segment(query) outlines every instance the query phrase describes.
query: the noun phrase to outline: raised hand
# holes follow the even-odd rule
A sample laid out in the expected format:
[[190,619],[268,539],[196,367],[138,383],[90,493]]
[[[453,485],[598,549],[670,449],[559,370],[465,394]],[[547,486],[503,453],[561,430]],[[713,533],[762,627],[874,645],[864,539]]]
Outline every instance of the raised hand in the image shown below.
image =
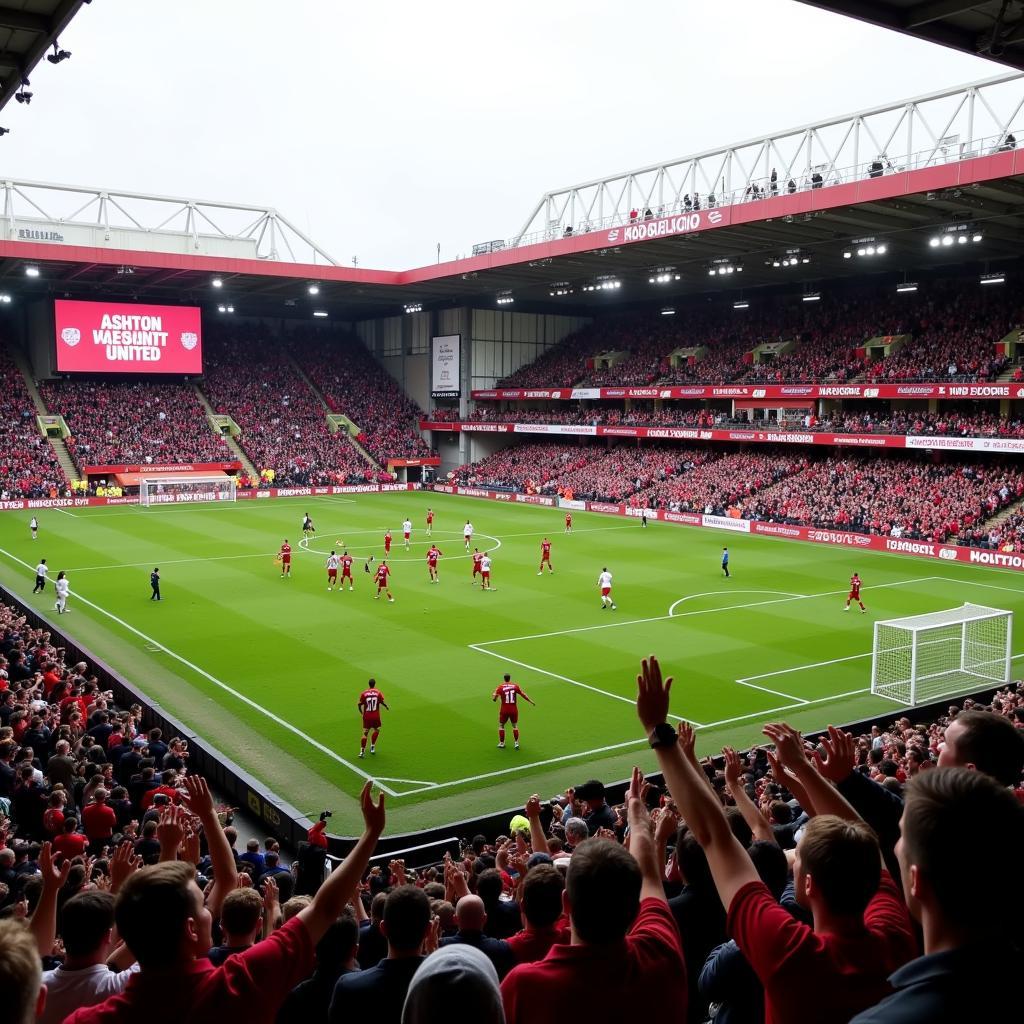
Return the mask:
[[279,902],[279,887],[272,877],[267,877],[263,884],[263,894],[264,908],[268,913],[272,912]]
[[651,656],[641,662],[641,671],[637,677],[638,692],[636,706],[638,717],[648,734],[657,725],[666,721],[668,715],[670,690],[673,681],[672,677],[663,680],[660,664],[655,656]]
[[161,810],[157,830],[157,839],[161,848],[161,859],[177,859],[177,852],[184,838],[183,811],[179,806],[169,805]]
[[132,843],[122,843],[115,851],[109,862],[109,868],[111,884],[110,890],[113,894],[117,893],[124,882],[142,866],[142,857],[135,855]]
[[539,818],[541,814],[541,801],[538,794],[533,794],[526,803],[525,808],[525,816],[529,819]]
[[[38,861],[44,889],[51,891],[59,890],[66,882],[70,871],[71,863],[65,858],[60,868],[55,864],[53,856],[52,846],[50,842],[44,842],[41,848]],[[85,877],[89,877],[88,870]]]
[[384,831],[386,819],[385,808],[385,796],[382,790],[376,803],[372,798],[372,780],[367,780],[361,792],[360,799],[361,808],[365,826],[367,831],[377,836],[381,835]]
[[726,783],[731,789],[740,785],[743,769],[740,758],[735,749],[728,747],[723,747],[722,752],[724,759]]
[[680,818],[673,807],[667,806],[660,809],[655,828],[655,839],[661,849],[665,847],[678,830]]
[[824,777],[837,784],[843,781],[853,773],[856,761],[856,742],[850,734],[829,725],[828,736],[821,739],[821,744],[825,752],[825,756],[816,755],[815,761],[819,771]]
[[695,766],[699,768],[695,753],[695,733],[693,728],[688,722],[680,721],[677,726],[677,732],[679,745],[685,757],[692,762]]
[[784,768],[794,771],[808,761],[800,733],[785,723],[772,723],[763,728],[763,733],[771,739],[775,746],[776,759],[781,763]]
[[203,777],[196,775],[190,775],[184,777],[183,784],[186,791],[182,798],[186,806],[198,817],[205,822],[216,815],[213,799],[206,781]]

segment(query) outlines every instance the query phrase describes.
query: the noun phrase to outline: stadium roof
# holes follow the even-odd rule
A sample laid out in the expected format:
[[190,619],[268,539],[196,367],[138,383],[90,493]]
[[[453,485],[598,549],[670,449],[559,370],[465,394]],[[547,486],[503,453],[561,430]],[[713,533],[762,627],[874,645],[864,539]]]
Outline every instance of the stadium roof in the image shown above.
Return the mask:
[[0,4],[0,111],[4,108],[64,30],[81,8],[83,0],[12,0]]
[[1024,2],[1019,0],[917,0],[801,0],[806,4],[854,18],[1001,63],[1024,71]]

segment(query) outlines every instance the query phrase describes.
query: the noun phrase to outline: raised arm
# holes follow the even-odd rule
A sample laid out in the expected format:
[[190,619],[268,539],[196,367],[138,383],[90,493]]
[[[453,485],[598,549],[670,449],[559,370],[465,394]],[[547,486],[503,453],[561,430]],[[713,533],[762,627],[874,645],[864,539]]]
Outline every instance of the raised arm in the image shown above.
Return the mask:
[[722,752],[725,760],[725,777],[727,789],[744,820],[750,828],[756,840],[776,843],[777,841],[769,823],[750,798],[742,782],[742,770],[739,757],[732,747],[724,747]]
[[198,817],[205,833],[214,877],[214,884],[207,902],[208,909],[215,919],[219,917],[222,904],[227,894],[237,886],[237,871],[234,857],[229,840],[220,825],[213,799],[205,779],[200,776],[193,775],[185,777],[184,784],[186,792],[184,800],[189,809]]
[[531,845],[534,853],[546,853],[548,849],[546,837],[541,822],[541,802],[538,794],[534,794],[527,802],[525,808],[525,813],[530,825]]
[[345,906],[354,895],[385,824],[384,794],[375,803],[371,796],[371,782],[367,781],[362,790],[360,799],[364,822],[364,833],[341,865],[334,869],[318,891],[312,903],[298,914],[306,926],[314,943],[318,942],[328,928],[340,915]]
[[638,677],[637,714],[648,736],[655,744],[654,749],[670,793],[690,830],[704,849],[723,905],[728,909],[736,892],[746,883],[759,881],[759,876],[747,853],[731,831],[720,803],[700,772],[692,755],[694,740],[692,728],[681,722],[677,742],[671,741],[676,731],[666,724],[672,678],[663,681],[659,662],[652,656],[643,662]]
[[45,841],[41,848],[38,861],[42,879],[42,887],[38,903],[29,922],[29,928],[35,939],[38,953],[42,957],[48,957],[52,955],[57,932],[57,921],[56,916],[58,895],[68,876],[70,869],[70,861],[66,860],[59,869],[54,863],[51,844]]
[[662,878],[662,865],[659,863],[653,825],[643,797],[644,777],[639,768],[634,767],[627,797],[627,813],[629,828],[629,851],[640,867],[642,876],[641,899],[656,899],[667,903]]

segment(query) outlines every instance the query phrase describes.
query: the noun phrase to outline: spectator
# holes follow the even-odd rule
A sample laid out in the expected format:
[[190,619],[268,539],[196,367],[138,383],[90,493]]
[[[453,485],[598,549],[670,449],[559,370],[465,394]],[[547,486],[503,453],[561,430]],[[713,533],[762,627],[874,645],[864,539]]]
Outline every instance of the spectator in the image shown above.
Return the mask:
[[443,1019],[448,1024],[505,1024],[499,981],[493,965],[481,951],[471,946],[453,945],[438,950],[422,963],[411,980],[401,1018],[401,1024],[432,1024]]
[[243,952],[253,946],[262,927],[263,921],[264,901],[259,892],[251,888],[244,888],[228,893],[223,902],[220,921],[222,936],[222,944],[211,948],[206,955],[208,960],[216,967],[220,967],[231,955]]
[[499,978],[503,978],[511,968],[514,962],[511,951],[507,943],[484,934],[484,927],[487,921],[487,915],[482,898],[474,895],[463,895],[456,905],[456,919],[458,930],[455,935],[440,940],[441,947],[459,944],[472,946],[480,950],[494,966]]
[[4,1009],[5,1018],[12,1024],[32,1024],[44,1012],[47,991],[42,987],[40,960],[30,934],[18,920],[0,920],[0,1004]]
[[429,900],[424,893],[412,884],[396,887],[386,898],[381,930],[388,941],[388,955],[375,966],[343,976],[338,980],[331,1003],[328,1018],[330,1024],[344,1024],[349,1021],[371,1019],[377,1024],[400,1024],[403,1004],[413,976],[424,959],[424,946],[432,931]]
[[551,865],[541,864],[528,870],[523,883],[520,906],[523,920],[523,929],[509,938],[507,944],[516,963],[528,963],[543,959],[554,944],[569,942],[568,922],[563,919],[562,896],[565,886],[562,874]]
[[349,913],[345,913],[329,927],[316,946],[315,955],[316,966],[311,977],[301,983],[288,995],[277,1016],[277,1024],[291,1024],[295,1022],[318,1022],[326,1020],[334,990],[339,978],[360,971],[357,957],[359,928],[355,918]]

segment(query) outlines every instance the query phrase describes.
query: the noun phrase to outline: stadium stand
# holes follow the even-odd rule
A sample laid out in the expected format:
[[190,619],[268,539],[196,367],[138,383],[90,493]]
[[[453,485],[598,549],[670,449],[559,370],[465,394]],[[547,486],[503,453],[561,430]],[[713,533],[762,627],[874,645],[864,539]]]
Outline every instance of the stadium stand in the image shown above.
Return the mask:
[[231,415],[241,430],[240,445],[260,473],[272,469],[277,484],[297,485],[358,483],[377,478],[378,474],[341,434],[332,434],[327,425],[325,408],[290,360],[283,339],[264,326],[237,326],[229,331],[208,334],[203,389],[216,412]]
[[[1022,898],[1005,880],[1024,841],[1024,683],[1014,682],[983,701],[968,698],[931,718],[902,717],[852,734],[830,728],[810,759],[798,733],[783,724],[766,725],[767,747],[698,763],[689,726],[655,749],[665,782],[664,800],[637,770],[621,803],[596,779],[547,801],[531,795],[507,834],[467,836],[461,857],[441,863],[394,861],[371,870],[368,861],[386,824],[386,810],[363,793],[364,834],[341,866],[309,895],[293,896],[301,870],[281,866],[276,843],[252,841],[241,851],[229,808],[217,805],[202,778],[189,772],[187,743],[141,725],[140,710],[116,708],[85,662],[67,666],[49,631],[28,626],[16,608],[0,603],[0,800],[10,815],[0,829],[0,906],[5,1012],[40,984],[37,966],[9,985],[20,943],[42,959],[48,995],[43,1021],[97,1022],[129,1019],[156,983],[167,1006],[226,1012],[247,1006],[252,1020],[342,1021],[371,999],[381,1024],[435,1020],[438,1005],[467,999],[473,1022],[563,1020],[615,942],[617,972],[603,972],[614,1011],[595,1014],[598,1021],[615,1020],[626,996],[671,1020],[703,1021],[712,1010],[730,1020],[901,1020],[881,1000],[932,999],[964,981],[955,965],[914,983],[893,974],[921,953],[909,913],[929,918],[923,953],[934,953],[936,916],[951,915],[957,949],[982,941],[993,956],[1010,957]],[[669,702],[654,659],[643,664],[637,700],[638,735],[662,728]],[[190,929],[190,899],[172,911],[168,894],[187,891],[198,880],[213,928]],[[934,885],[906,908],[899,893],[913,864]],[[311,846],[323,842],[323,820],[308,833]],[[573,957],[556,948],[569,942],[571,926],[577,938]],[[115,917],[123,946],[108,944]]]
[[233,456],[222,439],[213,433],[191,384],[168,381],[152,382],[67,379],[40,382],[39,390],[49,411],[63,416],[71,433],[65,442],[78,468],[88,465],[217,462],[231,461]]
[[54,496],[65,492],[68,482],[48,442],[42,437],[35,418],[36,414],[22,374],[4,347],[0,346],[0,493],[12,498],[21,497],[37,498]]
[[[994,381],[1008,365],[1006,357],[996,353],[995,345],[1023,321],[1020,301],[1013,293],[979,294],[976,283],[959,279],[935,284],[915,294],[895,295],[871,289],[822,297],[818,303],[802,303],[794,296],[764,301],[757,312],[682,308],[671,318],[643,313],[600,318],[567,338],[532,362],[497,383],[502,387],[633,386],[657,383],[675,384],[760,382],[799,383],[863,379],[906,382],[939,380]],[[870,339],[906,336],[911,339],[885,358],[870,361],[863,348]],[[788,350],[755,362],[751,352],[765,344],[790,343]],[[697,353],[671,362],[672,353],[681,349]],[[611,356],[613,366],[595,369],[602,356]]]
[[409,398],[400,386],[366,350],[356,337],[342,339],[306,339],[294,349],[295,359],[320,390],[332,411],[344,414],[360,428],[358,441],[381,466],[385,466],[390,458],[410,459],[428,457],[434,454],[424,441],[415,423],[424,414]]

